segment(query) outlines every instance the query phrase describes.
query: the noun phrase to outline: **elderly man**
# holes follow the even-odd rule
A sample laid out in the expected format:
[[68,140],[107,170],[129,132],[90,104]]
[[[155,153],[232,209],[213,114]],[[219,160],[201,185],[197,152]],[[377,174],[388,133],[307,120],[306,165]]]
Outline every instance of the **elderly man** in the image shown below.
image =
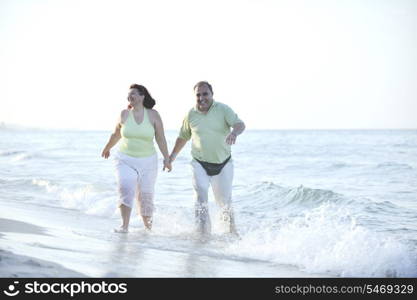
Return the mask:
[[192,139],[192,147],[191,154],[193,158],[191,163],[192,167],[193,184],[196,198],[195,211],[197,227],[198,231],[203,234],[209,234],[211,231],[210,219],[208,209],[208,189],[211,184],[216,202],[219,204],[222,210],[222,218],[228,225],[228,231],[233,234],[237,234],[232,209],[232,185],[234,168],[231,156],[231,145],[235,144],[237,137],[244,131],[245,127],[244,123],[240,120],[235,112],[228,105],[213,100],[213,90],[211,85],[205,81],[201,81],[194,86],[194,90],[196,98],[196,106],[189,111],[184,120],[173,150],[170,156],[171,163],[176,157],[188,140]]

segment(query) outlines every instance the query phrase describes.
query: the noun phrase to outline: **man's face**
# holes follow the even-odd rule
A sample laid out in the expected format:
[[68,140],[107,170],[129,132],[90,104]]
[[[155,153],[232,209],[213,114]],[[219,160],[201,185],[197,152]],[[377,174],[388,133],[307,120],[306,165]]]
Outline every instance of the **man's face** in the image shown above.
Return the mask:
[[202,85],[195,88],[195,92],[198,110],[203,112],[207,112],[211,106],[213,102],[213,95],[207,85]]

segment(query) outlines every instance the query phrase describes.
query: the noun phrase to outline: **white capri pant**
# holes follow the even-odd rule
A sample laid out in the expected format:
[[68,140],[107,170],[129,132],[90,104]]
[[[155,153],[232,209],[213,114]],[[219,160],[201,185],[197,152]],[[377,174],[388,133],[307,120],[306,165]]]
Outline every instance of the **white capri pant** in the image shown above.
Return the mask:
[[149,217],[153,215],[154,205],[153,206],[154,194],[154,188],[156,183],[158,163],[157,154],[146,157],[133,157],[120,152],[118,152],[115,157],[116,174],[119,194],[119,206],[122,204],[131,208],[133,207],[133,202],[136,197],[138,206],[141,215]]
[[193,183],[195,195],[195,211],[196,221],[198,229],[204,232],[211,232],[211,227],[208,206],[208,190],[210,183],[211,185],[216,203],[221,207],[224,216],[229,218],[232,213],[232,186],[234,171],[233,161],[230,159],[219,174],[214,176],[209,176],[199,162],[193,159],[191,162]]

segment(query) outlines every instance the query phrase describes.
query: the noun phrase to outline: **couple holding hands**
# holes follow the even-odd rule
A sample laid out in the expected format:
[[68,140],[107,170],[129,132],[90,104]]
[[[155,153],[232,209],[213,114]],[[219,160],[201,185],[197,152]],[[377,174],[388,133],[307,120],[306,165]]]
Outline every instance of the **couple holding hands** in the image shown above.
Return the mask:
[[107,159],[110,155],[110,149],[120,141],[119,150],[115,156],[120,209],[122,220],[122,225],[114,231],[127,234],[134,199],[137,199],[140,214],[146,229],[150,230],[152,226],[153,205],[155,184],[158,171],[157,164],[158,160],[153,140],[155,139],[163,158],[163,170],[171,171],[173,162],[188,140],[192,139],[192,181],[195,194],[195,212],[197,229],[200,234],[209,234],[211,230],[210,219],[208,209],[208,189],[211,184],[216,202],[221,206],[223,219],[227,222],[229,232],[237,235],[233,214],[232,203],[233,162],[231,158],[231,147],[236,141],[237,136],[243,132],[245,128],[244,124],[230,107],[213,99],[213,88],[207,81],[200,81],[193,87],[197,103],[186,115],[174,147],[169,156],[162,120],[158,112],[152,109],[156,102],[144,86],[136,84],[131,85],[128,94],[129,108],[121,112],[117,125],[102,153],[102,157]]

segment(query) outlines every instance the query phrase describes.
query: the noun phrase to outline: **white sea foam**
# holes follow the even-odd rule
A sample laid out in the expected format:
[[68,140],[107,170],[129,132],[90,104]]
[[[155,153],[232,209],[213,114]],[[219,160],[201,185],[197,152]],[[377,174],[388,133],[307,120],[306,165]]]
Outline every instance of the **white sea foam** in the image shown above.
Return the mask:
[[381,233],[373,232],[361,226],[357,225],[354,218],[350,217],[350,212],[345,208],[341,208],[333,204],[326,203],[301,216],[282,223],[280,228],[272,227],[263,227],[246,232],[240,242],[232,245],[226,250],[229,254],[295,265],[308,272],[314,272],[327,273],[332,276],[386,277],[390,276],[399,277],[410,277],[417,276],[417,257],[408,245]]
[[17,156],[12,157],[11,161],[14,162],[19,162],[27,160],[32,158],[33,156],[34,158],[34,154],[26,153],[20,153],[16,155]]
[[[279,195],[283,196],[284,205],[301,208],[300,203],[310,208],[313,201],[318,205],[308,210],[304,209],[302,214],[293,217],[287,216],[277,222],[271,219],[259,220],[243,227],[242,240],[218,251],[220,255],[230,255],[276,262],[282,264],[292,264],[307,272],[316,273],[326,273],[332,276],[393,277],[417,276],[417,257],[407,245],[389,236],[375,232],[357,224],[353,213],[347,205],[342,206],[338,201],[323,201],[327,197],[334,198],[335,194],[328,191],[315,190],[304,187],[289,189],[279,188]],[[79,210],[88,214],[115,218],[118,214],[116,192],[98,192],[91,184],[71,189],[54,184],[47,180],[35,179],[31,183],[45,188],[47,192],[57,197],[58,205],[65,208]],[[192,205],[185,207],[156,205],[154,231],[158,236],[173,237],[192,237],[194,230],[194,218]],[[214,235],[225,233],[223,224],[219,220],[219,211],[214,203],[210,202],[209,207]],[[277,186],[270,184],[264,196],[271,196],[271,190],[277,190]],[[132,213],[132,225],[141,227],[141,223]],[[266,203],[272,203],[270,209],[274,209],[271,197]],[[338,200],[341,195],[336,195]]]
[[32,179],[32,184],[45,188],[46,192],[52,195],[48,198],[53,202],[46,203],[44,204],[55,206],[63,207],[63,208],[79,210],[84,213],[101,216],[108,216],[110,217],[114,215],[116,206],[115,197],[112,192],[105,193],[96,191],[96,189],[90,184],[73,188],[65,187],[49,182],[51,181],[40,179]]
[[33,179],[32,182],[32,184],[42,187],[44,187],[48,193],[54,192],[58,191],[59,187],[55,185],[53,185],[50,181],[41,179]]

